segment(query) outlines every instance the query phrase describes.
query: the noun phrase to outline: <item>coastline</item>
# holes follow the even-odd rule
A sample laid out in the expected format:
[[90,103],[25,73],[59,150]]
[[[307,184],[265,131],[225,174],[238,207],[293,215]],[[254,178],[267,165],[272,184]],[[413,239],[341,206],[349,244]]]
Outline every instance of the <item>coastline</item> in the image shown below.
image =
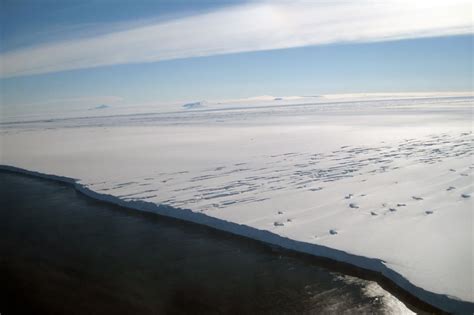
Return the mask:
[[399,298],[431,313],[453,312],[458,313],[470,313],[474,311],[474,304],[453,299],[445,295],[436,294],[415,286],[399,274],[386,267],[382,260],[353,255],[348,253],[323,246],[296,241],[275,234],[270,232],[214,218],[204,214],[185,209],[174,208],[143,201],[125,201],[112,195],[100,194],[79,184],[76,179],[55,175],[46,174],[6,165],[0,165],[0,171],[11,172],[51,180],[69,185],[82,194],[99,201],[113,204],[133,211],[137,210],[146,213],[156,214],[184,221],[202,225],[241,237],[254,240],[295,254],[307,256],[312,259],[318,260],[321,264],[342,270],[347,273],[375,281]]

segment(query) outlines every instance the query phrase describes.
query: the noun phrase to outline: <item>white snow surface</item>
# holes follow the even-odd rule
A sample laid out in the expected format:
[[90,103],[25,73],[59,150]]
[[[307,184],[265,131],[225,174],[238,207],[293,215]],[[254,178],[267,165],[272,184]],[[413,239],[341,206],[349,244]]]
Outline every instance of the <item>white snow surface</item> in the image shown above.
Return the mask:
[[[473,95],[430,94],[325,96],[322,103],[319,96],[286,98],[270,96],[243,101],[206,103],[205,107],[190,111],[177,104],[177,110],[112,114],[116,107],[100,112],[107,116],[87,116],[28,121],[22,118],[0,124],[0,164],[42,173],[74,178],[82,189],[99,198],[119,200],[122,204],[198,222],[293,249],[344,261],[380,272],[423,300],[445,310],[457,312],[470,311],[474,302],[473,285],[473,136],[472,131]],[[174,209],[160,210],[149,205],[168,205]]]

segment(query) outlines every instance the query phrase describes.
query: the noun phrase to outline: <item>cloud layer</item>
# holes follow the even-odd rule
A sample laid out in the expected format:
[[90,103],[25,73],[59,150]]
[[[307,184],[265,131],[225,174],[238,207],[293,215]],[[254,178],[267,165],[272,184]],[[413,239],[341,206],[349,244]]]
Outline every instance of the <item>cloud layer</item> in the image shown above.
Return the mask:
[[471,11],[472,6],[470,1],[460,0],[442,1],[432,0],[388,0],[377,2],[367,0],[351,4],[346,1],[297,2],[264,2],[247,4],[218,10],[210,13],[202,14],[86,38],[72,39],[25,48],[0,54],[0,77],[4,78],[120,64],[153,62],[173,59],[252,51],[277,49],[344,42],[368,42],[447,35],[468,34],[473,32]]

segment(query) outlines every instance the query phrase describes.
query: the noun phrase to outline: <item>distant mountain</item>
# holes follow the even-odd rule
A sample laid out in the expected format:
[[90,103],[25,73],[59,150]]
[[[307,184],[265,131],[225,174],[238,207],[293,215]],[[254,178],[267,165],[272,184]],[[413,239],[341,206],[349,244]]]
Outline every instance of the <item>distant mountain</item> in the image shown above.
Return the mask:
[[99,105],[95,107],[90,108],[89,110],[97,110],[106,109],[110,107],[109,105],[102,104],[100,105]]
[[204,107],[204,102],[200,101],[198,102],[196,102],[188,103],[181,106],[185,109],[189,109],[188,110],[200,108]]

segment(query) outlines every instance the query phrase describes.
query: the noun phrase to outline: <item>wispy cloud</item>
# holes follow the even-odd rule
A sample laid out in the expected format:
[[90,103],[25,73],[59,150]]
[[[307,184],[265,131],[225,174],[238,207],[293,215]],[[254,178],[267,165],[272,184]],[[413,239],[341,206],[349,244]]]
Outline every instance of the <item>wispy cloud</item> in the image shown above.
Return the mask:
[[461,0],[440,1],[436,0],[393,0],[375,1],[363,0],[356,2],[341,1],[293,2],[260,2],[225,8],[212,12],[109,33],[86,38],[72,39],[5,52],[0,55],[0,76],[4,78],[120,64],[153,62],[174,59],[242,52],[287,48],[343,42],[367,42],[473,33],[471,1]]

